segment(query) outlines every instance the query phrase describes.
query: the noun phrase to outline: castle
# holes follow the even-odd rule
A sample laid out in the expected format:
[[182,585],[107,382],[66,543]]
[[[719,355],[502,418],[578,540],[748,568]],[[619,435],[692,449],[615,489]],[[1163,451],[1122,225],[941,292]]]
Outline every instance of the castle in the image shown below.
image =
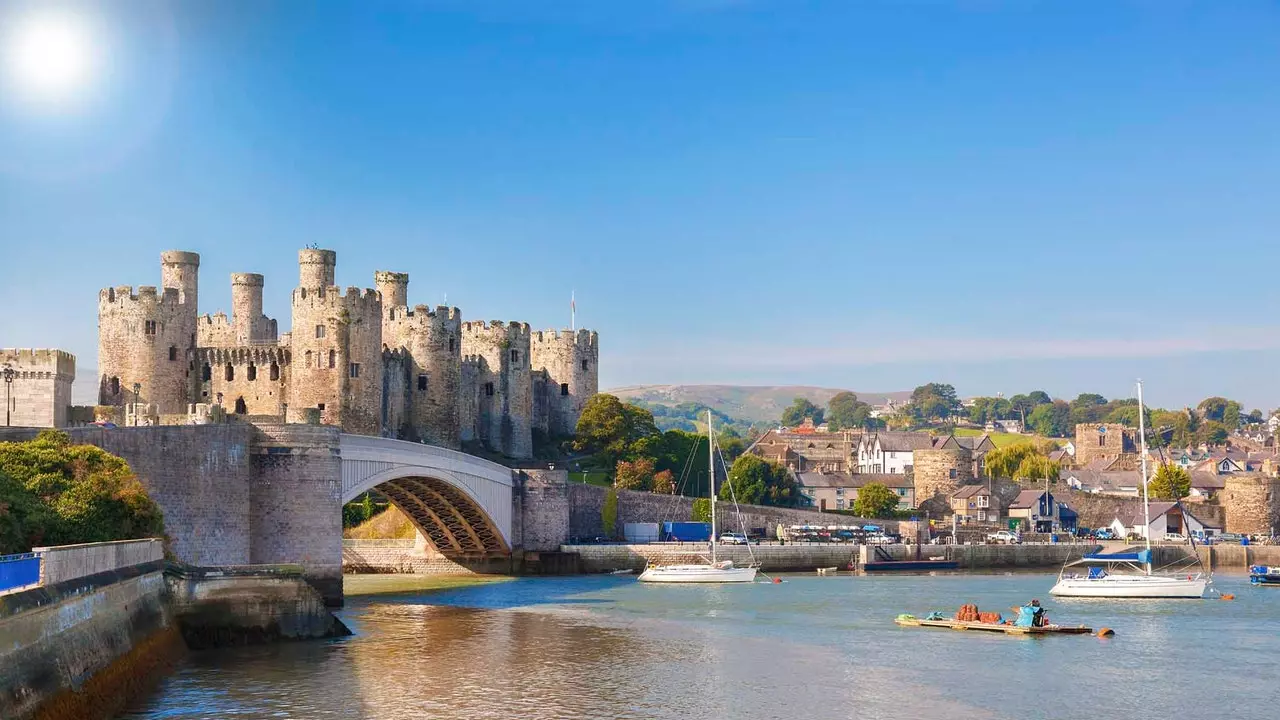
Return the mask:
[[315,422],[339,426],[346,432],[418,441],[454,448],[475,442],[514,459],[532,457],[534,430],[553,437],[572,434],[585,402],[598,391],[598,334],[587,330],[531,331],[528,323],[464,322],[457,307],[408,306],[408,274],[384,271],[375,272],[375,289],[337,288],[334,283],[337,255],[330,249],[299,250],[299,282],[292,294],[290,332],[279,334],[277,321],[263,315],[263,275],[232,273],[232,313],[198,314],[199,254],[172,250],[161,254],[161,287],[107,287],[99,295],[99,402],[157,422],[210,414],[211,410],[296,423]]

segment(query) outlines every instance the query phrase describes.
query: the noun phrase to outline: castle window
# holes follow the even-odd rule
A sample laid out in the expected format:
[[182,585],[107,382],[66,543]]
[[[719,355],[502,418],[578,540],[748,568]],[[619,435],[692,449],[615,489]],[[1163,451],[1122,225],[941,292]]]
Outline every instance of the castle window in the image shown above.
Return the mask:
[[485,383],[485,392],[486,396],[494,396],[494,386],[492,382]]
[[176,346],[170,346],[169,351],[169,361],[177,361],[177,350]]
[[243,415],[247,413],[247,407],[245,401],[243,397],[238,397],[235,402],[234,413]]
[[1105,446],[1105,436],[1100,434],[1098,437],[1099,442],[1099,446],[1101,447]]
[[425,392],[428,388],[428,375],[422,374],[418,375],[417,382],[417,390],[421,392]]
[[453,351],[455,348],[455,341],[453,337],[450,337],[448,341],[448,347],[449,351]]
[[224,371],[224,377],[225,381],[233,381],[235,373],[234,372],[234,366],[230,363],[226,363]]
[[211,381],[211,366],[207,363],[202,366],[202,380],[206,382]]
[[305,352],[305,360],[304,367],[310,368],[312,365],[312,359],[313,355],[312,351],[309,350]]
[[956,479],[957,477],[957,470],[956,468],[953,468],[949,469],[949,478],[952,479]]
[[336,351],[331,349],[328,354],[328,368],[332,369],[336,367]]
[[257,376],[256,365],[250,364],[247,369],[247,381],[255,381]]
[[118,377],[111,377],[109,381],[109,394],[114,395],[118,395],[120,392],[120,382]]
[[270,380],[274,381],[278,381],[280,378],[280,372],[279,365],[273,361],[270,367]]
[[582,360],[581,365],[582,370],[584,371],[588,371],[588,361],[586,360]]
[[351,378],[360,378],[360,363],[350,363],[349,368],[349,374]]
[[317,325],[315,328],[315,338],[325,338],[325,325]]
[[562,383],[560,386],[560,396],[569,396],[569,385],[566,383]]
[[317,409],[323,412],[325,409],[325,403],[320,403],[317,405]]
[[511,362],[518,363],[520,358],[518,350],[512,349],[510,352]]
[[144,321],[144,332],[146,335],[150,335],[154,336],[156,333],[156,321],[150,320]]

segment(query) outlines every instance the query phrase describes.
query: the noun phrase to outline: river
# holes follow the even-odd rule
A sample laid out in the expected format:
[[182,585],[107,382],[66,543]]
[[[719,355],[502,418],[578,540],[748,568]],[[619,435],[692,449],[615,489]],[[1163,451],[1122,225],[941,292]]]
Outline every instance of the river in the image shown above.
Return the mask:
[[[1235,601],[1119,601],[1055,600],[1046,594],[1054,576],[1039,574],[787,577],[783,583],[728,586],[641,585],[632,577],[527,578],[462,589],[351,598],[341,614],[356,634],[348,639],[193,653],[153,694],[122,717],[134,720],[205,718],[365,718],[680,719],[766,719],[1054,718],[1063,720],[1117,718],[1273,718],[1280,693],[1280,588],[1250,588],[1244,575],[1218,576],[1215,584]],[[1035,638],[898,627],[891,621],[900,612],[954,611],[964,601],[1001,611],[1033,597],[1041,598],[1054,622],[1113,628],[1115,637],[1061,636]]]

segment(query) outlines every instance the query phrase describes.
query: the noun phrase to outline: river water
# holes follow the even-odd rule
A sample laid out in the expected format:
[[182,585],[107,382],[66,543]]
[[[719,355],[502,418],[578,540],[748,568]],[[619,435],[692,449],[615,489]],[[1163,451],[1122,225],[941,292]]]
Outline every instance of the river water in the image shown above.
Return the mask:
[[[1280,695],[1280,588],[1251,588],[1243,576],[1218,576],[1216,585],[1236,600],[1126,602],[1052,599],[1046,593],[1055,578],[1045,574],[786,577],[782,584],[703,586],[644,585],[629,577],[528,578],[441,592],[353,598],[341,614],[356,634],[350,639],[195,653],[147,699],[124,716],[130,720],[196,718],[497,718],[598,720],[619,718],[724,719],[922,718],[1193,719],[1275,717]],[[898,627],[891,621],[900,612],[952,611],[966,601],[1001,612],[1035,596],[1043,601],[1053,622],[1114,628],[1115,637],[1061,636],[1035,638]]]

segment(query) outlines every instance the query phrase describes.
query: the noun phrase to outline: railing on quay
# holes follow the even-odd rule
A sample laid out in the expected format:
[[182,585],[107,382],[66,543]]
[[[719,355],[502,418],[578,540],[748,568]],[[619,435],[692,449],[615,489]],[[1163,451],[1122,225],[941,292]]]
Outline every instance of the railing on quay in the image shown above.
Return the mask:
[[41,557],[35,553],[23,553],[10,555],[0,556],[0,592],[31,586],[39,584],[40,578]]

